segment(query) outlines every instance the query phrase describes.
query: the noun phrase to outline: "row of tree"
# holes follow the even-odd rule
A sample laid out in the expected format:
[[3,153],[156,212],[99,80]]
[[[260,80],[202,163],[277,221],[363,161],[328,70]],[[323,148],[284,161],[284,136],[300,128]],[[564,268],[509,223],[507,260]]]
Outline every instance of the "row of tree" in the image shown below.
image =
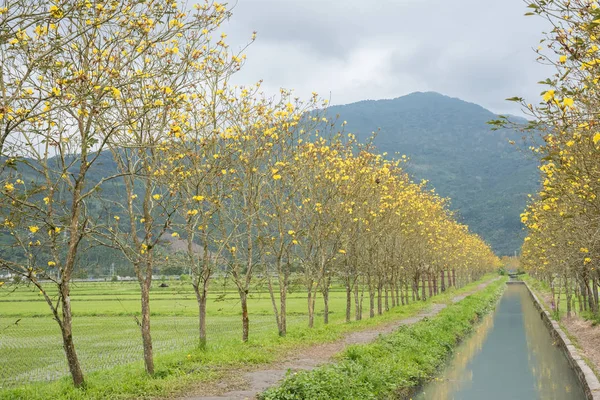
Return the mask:
[[[242,66],[244,54],[231,51],[223,35],[216,32],[230,11],[220,3],[206,2],[187,10],[173,1],[156,0],[96,1],[59,1],[46,6],[18,0],[0,2],[0,153],[2,157],[1,208],[4,229],[2,239],[19,256],[0,259],[0,266],[39,288],[61,330],[66,357],[75,386],[85,383],[73,339],[70,283],[81,257],[90,247],[101,246],[118,251],[132,265],[141,288],[141,332],[147,373],[155,372],[150,319],[152,275],[156,265],[179,262],[190,268],[199,309],[199,336],[202,346],[206,341],[206,311],[211,279],[217,271],[225,271],[235,284],[240,298],[243,341],[249,338],[248,297],[258,276],[267,282],[280,335],[286,335],[286,300],[292,272],[300,272],[307,295],[308,325],[313,326],[317,294],[324,300],[324,323],[328,322],[329,293],[333,280],[344,282],[347,296],[346,319],[362,319],[363,295],[368,294],[370,316],[396,305],[425,298],[480,277],[499,262],[485,243],[454,220],[444,200],[421,184],[413,183],[400,167],[405,158],[393,162],[376,153],[370,144],[360,144],[343,130],[344,123],[328,120],[317,95],[304,102],[283,89],[276,99],[259,95],[260,86],[234,87],[228,81]],[[184,244],[170,261],[162,250],[165,242]]]
[[566,295],[567,315],[571,315],[577,299],[580,311],[590,311],[598,316],[599,304],[600,273],[599,268],[600,256],[600,134],[598,130],[598,112],[600,104],[598,81],[600,74],[600,11],[597,1],[581,0],[537,0],[529,2],[530,13],[545,17],[552,27],[537,51],[540,60],[555,67],[557,72],[544,82],[549,87],[543,94],[542,102],[536,106],[523,103],[535,120],[527,128],[540,137],[532,148],[541,158],[542,187],[521,217],[529,232],[522,247],[522,261],[525,268],[552,286],[554,305],[558,311],[560,295]]

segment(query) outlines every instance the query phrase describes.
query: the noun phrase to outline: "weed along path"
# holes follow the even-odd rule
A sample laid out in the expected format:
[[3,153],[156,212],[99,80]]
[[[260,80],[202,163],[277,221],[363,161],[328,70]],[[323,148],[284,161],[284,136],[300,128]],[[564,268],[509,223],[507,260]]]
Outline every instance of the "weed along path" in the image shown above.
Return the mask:
[[[335,342],[317,345],[305,348],[281,361],[270,364],[265,368],[243,372],[240,378],[240,371],[233,371],[217,384],[199,388],[198,392],[202,391],[203,395],[189,395],[180,400],[238,400],[253,399],[260,393],[280,382],[285,376],[288,371],[311,370],[323,364],[330,362],[335,355],[351,345],[371,343],[380,335],[388,334],[402,326],[414,324],[424,319],[433,317],[447,307],[447,303],[433,303],[425,310],[414,316],[347,334],[344,338]],[[448,302],[457,303],[470,295],[479,291],[500,278],[496,278],[480,284],[474,289],[451,298]]]

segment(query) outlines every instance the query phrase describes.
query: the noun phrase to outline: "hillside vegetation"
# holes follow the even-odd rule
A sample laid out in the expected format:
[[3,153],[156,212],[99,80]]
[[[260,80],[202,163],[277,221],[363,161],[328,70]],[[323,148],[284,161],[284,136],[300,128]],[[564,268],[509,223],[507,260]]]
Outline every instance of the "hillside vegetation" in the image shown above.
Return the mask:
[[[417,93],[389,100],[363,101],[347,105],[330,107],[329,112],[348,122],[346,129],[364,140],[374,132],[378,132],[375,143],[379,151],[409,156],[411,161],[406,169],[418,180],[427,179],[441,196],[451,198],[451,208],[459,213],[458,219],[484,238],[498,255],[511,255],[520,248],[524,235],[519,217],[527,202],[527,194],[536,192],[539,184],[537,161],[528,151],[519,151],[520,133],[510,130],[492,131],[487,122],[498,118],[495,114],[477,105],[436,93]],[[510,144],[509,140],[517,141],[517,148]]]

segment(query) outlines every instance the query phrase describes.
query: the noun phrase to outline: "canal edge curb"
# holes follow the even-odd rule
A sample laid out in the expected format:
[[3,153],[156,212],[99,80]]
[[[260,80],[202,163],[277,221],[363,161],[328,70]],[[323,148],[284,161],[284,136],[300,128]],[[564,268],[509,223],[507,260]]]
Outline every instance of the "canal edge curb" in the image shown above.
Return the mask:
[[587,397],[590,400],[600,400],[600,382],[594,373],[581,356],[579,350],[576,348],[557,322],[553,320],[550,314],[544,307],[536,295],[526,282],[522,282],[527,288],[534,302],[535,307],[540,311],[540,315],[546,325],[550,330],[553,337],[558,340],[560,346],[565,353],[569,362],[575,371],[578,378],[583,387]]

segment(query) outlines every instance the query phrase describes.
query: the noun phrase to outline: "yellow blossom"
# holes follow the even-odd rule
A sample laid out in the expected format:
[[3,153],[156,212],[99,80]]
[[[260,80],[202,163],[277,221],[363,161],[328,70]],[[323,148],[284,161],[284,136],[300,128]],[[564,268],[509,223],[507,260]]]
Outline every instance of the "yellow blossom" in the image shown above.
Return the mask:
[[62,10],[58,7],[55,5],[54,5],[49,8],[49,12],[52,18],[60,18],[64,15]]
[[564,98],[563,101],[563,105],[566,107],[573,107],[574,101],[572,98]]
[[547,90],[543,96],[543,100],[547,102],[553,99],[555,94],[555,91],[553,90]]

